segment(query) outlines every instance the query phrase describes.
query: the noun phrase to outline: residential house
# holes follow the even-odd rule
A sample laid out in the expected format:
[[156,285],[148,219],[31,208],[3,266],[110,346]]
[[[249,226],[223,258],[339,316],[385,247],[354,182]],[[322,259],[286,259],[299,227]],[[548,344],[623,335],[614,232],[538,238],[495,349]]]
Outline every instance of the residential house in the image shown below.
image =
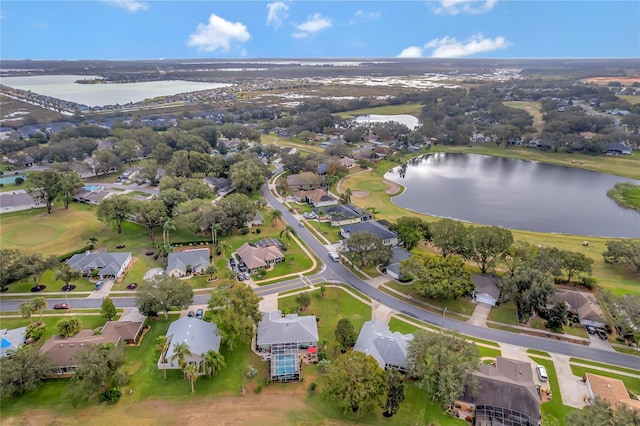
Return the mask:
[[485,141],[485,135],[481,133],[473,133],[471,137],[471,142],[476,143],[484,143]]
[[81,271],[83,275],[91,276],[94,270],[98,270],[98,276],[102,279],[109,277],[118,278],[122,275],[131,261],[132,257],[132,252],[114,252],[92,253],[88,252],[73,255],[66,263],[71,267]]
[[344,167],[348,169],[355,167],[356,163],[356,162],[353,158],[345,157],[344,157],[339,160],[339,164]]
[[127,344],[135,344],[137,343],[142,331],[144,323],[143,321],[119,321],[108,321],[103,327],[100,334],[109,341],[117,340],[118,343],[123,342]]
[[98,189],[88,189],[85,187],[75,194],[73,198],[75,201],[84,203],[89,204],[98,205],[102,199],[107,198],[115,193],[109,190],[105,190],[101,187]]
[[285,261],[285,257],[280,248],[276,245],[265,246],[257,247],[248,243],[246,243],[237,249],[237,254],[250,272],[254,273],[261,269],[267,268],[270,265],[283,262]]
[[333,194],[329,191],[324,189],[316,189],[312,190],[299,191],[294,193],[294,197],[297,202],[303,203],[305,202],[314,206],[315,207],[321,207],[335,205],[339,204],[339,198]]
[[473,293],[473,296],[477,303],[483,303],[494,307],[498,301],[501,292],[497,285],[498,280],[496,277],[489,275],[483,275],[471,274],[471,281],[475,284],[476,288]]
[[340,226],[372,220],[373,217],[370,212],[365,209],[362,209],[349,204],[339,204],[335,205],[322,207],[316,207],[312,209],[315,215],[322,220],[323,216],[328,217],[332,227]]
[[618,379],[597,375],[590,373],[585,373],[585,380],[589,395],[592,401],[598,398],[607,401],[614,407],[621,404],[625,405],[629,408],[640,412],[640,400],[630,397],[629,393],[623,381]]
[[195,249],[169,253],[168,258],[168,264],[165,271],[167,275],[172,276],[181,277],[189,275],[190,273],[197,274],[204,274],[210,263],[210,248],[198,248],[200,249]]
[[310,172],[305,172],[298,174],[293,174],[286,177],[286,183],[288,191],[306,191],[316,189],[320,187],[322,181],[322,177],[314,173]]
[[220,177],[207,177],[203,179],[207,185],[213,190],[214,190],[219,194],[224,194],[228,193],[232,191],[232,182],[228,179]]
[[116,148],[118,141],[116,138],[104,138],[106,139],[99,140],[98,143],[97,149],[98,151],[103,150],[112,150]]
[[569,312],[578,317],[580,324],[585,325],[590,325],[596,327],[605,327],[605,322],[603,312],[591,294],[587,293],[569,290],[557,290],[552,297],[550,302],[550,306],[559,302],[565,303]]
[[272,346],[284,344],[294,344],[297,349],[305,349],[309,347],[316,347],[319,339],[318,334],[316,317],[314,315],[302,316],[295,314],[288,314],[283,316],[280,310],[269,312],[265,312],[258,326],[256,341],[256,346],[259,351],[267,352],[271,350]]
[[390,230],[376,221],[368,221],[342,226],[340,230],[340,234],[344,239],[348,239],[350,235],[356,232],[369,232],[379,236],[385,245],[390,246],[394,246],[398,245],[398,237],[396,233]]
[[167,339],[169,342],[169,347],[165,355],[165,363],[163,365],[160,358],[157,365],[158,369],[180,369],[175,350],[176,343],[185,343],[189,348],[191,355],[185,357],[186,364],[194,364],[199,367],[202,363],[205,355],[210,349],[219,353],[221,337],[216,324],[212,323],[196,318],[185,316],[171,323],[166,334]]
[[12,128],[3,126],[0,126],[0,140],[2,140],[9,137],[11,134],[15,132],[16,131]]
[[26,327],[19,327],[21,328],[9,329],[0,329],[0,358],[5,357],[16,351],[25,343],[26,335]]
[[633,151],[631,147],[623,143],[619,142],[615,143],[613,143],[609,144],[606,148],[606,154],[609,155],[632,155],[632,151]]
[[130,181],[140,172],[141,168],[142,167],[131,167],[125,171],[120,175],[118,179],[121,181]]
[[365,353],[375,358],[381,368],[385,369],[396,368],[404,372],[407,368],[407,351],[409,342],[414,339],[412,334],[402,334],[398,332],[391,332],[387,324],[377,320],[371,320],[364,323],[353,350]]
[[317,321],[315,316],[300,316],[296,314],[282,315],[280,310],[264,313],[258,327],[256,341],[257,349],[263,353],[262,358],[269,361],[269,380],[280,382],[287,382],[301,379],[301,364],[305,356],[312,354],[317,354],[318,333],[317,328]]
[[262,226],[264,223],[264,219],[260,211],[256,211],[256,212],[253,218],[249,221],[248,226],[249,227],[258,226]]
[[0,212],[2,213],[32,209],[45,207],[45,203],[35,199],[24,191],[3,192],[0,193]]
[[533,377],[533,368],[530,363],[498,356],[495,363],[491,365],[480,364],[480,371],[473,373],[478,383],[477,391],[473,394],[467,388],[459,400],[471,404],[475,407],[475,425],[536,426],[540,424],[540,398]]
[[400,261],[408,259],[411,257],[411,253],[404,249],[400,247],[395,246],[391,248],[393,254],[389,264],[386,268],[386,274],[392,278],[398,280],[401,274],[400,271]]

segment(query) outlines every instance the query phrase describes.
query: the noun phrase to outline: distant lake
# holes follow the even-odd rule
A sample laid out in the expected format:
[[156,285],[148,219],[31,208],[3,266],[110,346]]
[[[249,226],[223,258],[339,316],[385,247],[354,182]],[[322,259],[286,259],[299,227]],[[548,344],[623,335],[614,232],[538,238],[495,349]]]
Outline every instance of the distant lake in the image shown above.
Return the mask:
[[10,87],[60,99],[90,106],[100,106],[133,103],[161,96],[169,96],[178,94],[230,86],[231,84],[198,82],[175,80],[132,83],[86,84],[79,84],[74,81],[85,79],[89,80],[97,77],[91,76],[69,75],[49,75],[39,76],[1,77],[0,83]]
[[355,121],[359,123],[374,123],[389,122],[394,121],[405,125],[411,130],[415,129],[419,123],[419,119],[411,115],[406,114],[394,115],[380,115],[370,114],[368,115],[363,115],[355,117]]
[[591,236],[623,238],[640,238],[640,212],[620,207],[605,194],[618,182],[629,182],[640,184],[637,180],[574,168],[500,157],[471,154],[435,153],[419,157],[391,170],[383,177],[406,187],[400,195],[392,197],[392,202],[402,207],[428,215],[453,218],[474,223],[501,226],[512,229]]

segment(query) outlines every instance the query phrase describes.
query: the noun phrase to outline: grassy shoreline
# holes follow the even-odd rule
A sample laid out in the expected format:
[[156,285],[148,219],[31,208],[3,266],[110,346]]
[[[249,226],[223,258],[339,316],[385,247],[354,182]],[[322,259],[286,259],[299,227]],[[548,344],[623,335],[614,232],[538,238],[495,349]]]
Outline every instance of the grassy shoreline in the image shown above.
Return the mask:
[[631,183],[616,183],[612,189],[607,192],[607,195],[612,199],[620,206],[624,208],[633,209],[640,212],[640,185],[636,185]]
[[[639,277],[634,268],[605,263],[601,255],[606,249],[606,242],[615,238],[587,237],[580,235],[543,233],[523,230],[512,230],[514,239],[524,241],[537,246],[539,244],[556,247],[563,250],[579,252],[593,259],[593,276],[597,278],[600,285],[616,294],[640,293]],[[398,192],[390,194],[386,193],[391,185],[383,177],[386,172],[401,163],[388,160],[382,160],[373,166],[372,170],[357,174],[350,175],[343,180],[340,187],[343,192],[347,189],[365,191],[369,194],[365,197],[352,197],[352,204],[362,208],[376,208],[376,216],[393,222],[403,216],[419,217],[428,222],[434,222],[440,218],[419,213],[397,206],[391,202],[391,197],[405,190],[401,185]],[[605,165],[571,163],[572,155],[547,153],[517,148],[497,148],[486,146],[479,147],[436,147],[420,154],[435,152],[455,152],[502,156],[526,160],[546,162],[574,167],[586,168],[591,166],[601,172],[611,172],[607,169],[617,166],[610,161],[624,160],[625,167],[619,166],[618,175],[624,172],[627,177],[640,177],[640,155],[627,159],[584,156],[590,158],[592,162],[596,158],[603,161]],[[416,155],[407,155],[400,158],[400,161],[406,161]],[[581,245],[586,238],[589,242],[588,246]],[[556,161],[546,161],[550,158]]]

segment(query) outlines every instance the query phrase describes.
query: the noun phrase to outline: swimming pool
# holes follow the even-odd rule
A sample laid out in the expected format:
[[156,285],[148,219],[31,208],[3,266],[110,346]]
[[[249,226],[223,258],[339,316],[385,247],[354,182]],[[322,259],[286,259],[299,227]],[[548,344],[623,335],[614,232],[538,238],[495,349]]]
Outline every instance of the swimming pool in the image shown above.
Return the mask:
[[103,189],[103,187],[99,185],[92,185],[90,186],[85,186],[82,188],[86,191],[90,191],[93,192],[98,191],[102,189]]
[[297,358],[297,354],[277,354],[276,357],[275,370],[276,376],[285,376],[294,375],[296,372]]

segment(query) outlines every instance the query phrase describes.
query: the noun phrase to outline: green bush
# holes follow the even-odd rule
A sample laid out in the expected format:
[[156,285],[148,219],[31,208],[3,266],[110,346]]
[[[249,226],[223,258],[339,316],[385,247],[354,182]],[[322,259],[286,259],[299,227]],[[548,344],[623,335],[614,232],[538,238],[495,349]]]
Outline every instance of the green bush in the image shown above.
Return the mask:
[[241,228],[240,233],[241,231],[241,235],[246,235],[251,231],[246,227],[242,227],[244,228]]
[[309,387],[310,392],[311,391],[315,391],[316,390],[318,385],[317,384],[316,382],[312,382]]
[[32,324],[27,327],[25,334],[26,339],[31,339],[35,341],[39,340],[44,334],[46,330],[46,326],[43,324]]
[[99,397],[101,402],[109,402],[113,404],[117,403],[121,397],[122,396],[122,392],[118,389],[117,388],[113,388],[106,391],[100,394]]
[[597,280],[594,277],[590,276],[583,275],[580,279],[580,284],[584,286],[589,289],[591,289],[595,288],[597,284]]
[[71,252],[64,254],[60,256],[59,257],[60,262],[63,262],[71,258],[73,255],[78,254],[84,253],[84,252],[92,250],[95,247],[91,244],[90,244]]
[[255,234],[260,234],[261,232],[261,228],[257,227],[255,232],[257,233]]
[[256,395],[261,393],[263,389],[262,385],[258,385],[255,390]]
[[16,185],[20,185],[25,182],[24,178],[20,177],[16,177],[18,178],[15,178],[15,183]]

